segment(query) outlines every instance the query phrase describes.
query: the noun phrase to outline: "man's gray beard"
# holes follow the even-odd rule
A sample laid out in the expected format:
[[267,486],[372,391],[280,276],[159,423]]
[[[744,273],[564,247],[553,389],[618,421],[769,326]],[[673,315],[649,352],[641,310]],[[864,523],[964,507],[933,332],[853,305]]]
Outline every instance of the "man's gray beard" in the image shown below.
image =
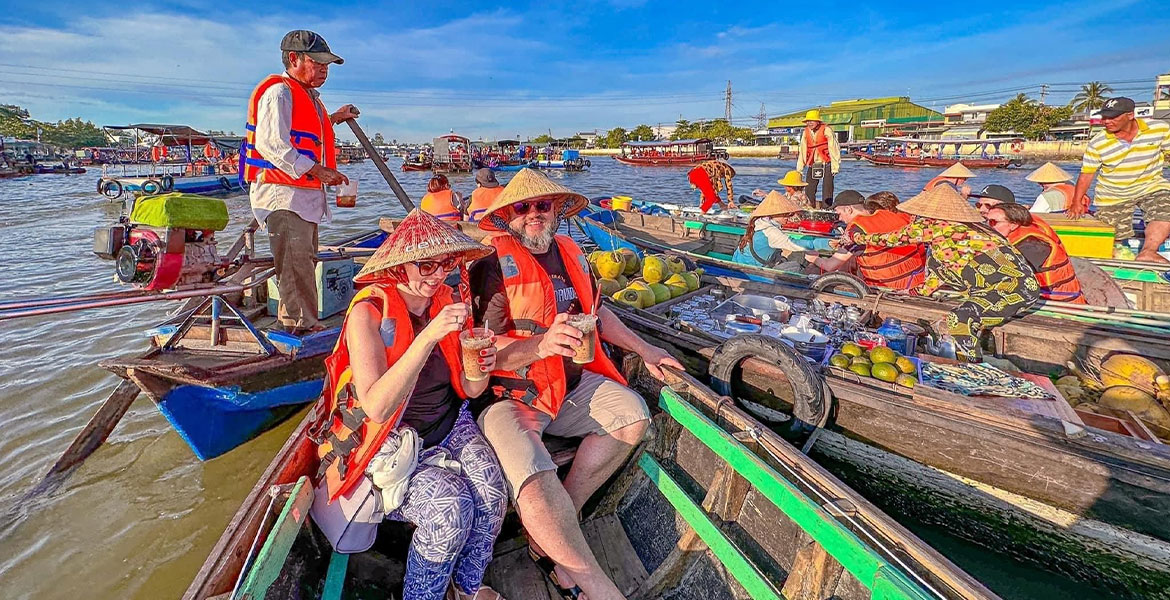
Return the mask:
[[559,225],[559,220],[554,218],[549,224],[546,230],[534,236],[530,236],[522,232],[517,230],[509,225],[508,229],[510,234],[517,239],[529,250],[538,253],[542,253],[548,250],[554,238]]

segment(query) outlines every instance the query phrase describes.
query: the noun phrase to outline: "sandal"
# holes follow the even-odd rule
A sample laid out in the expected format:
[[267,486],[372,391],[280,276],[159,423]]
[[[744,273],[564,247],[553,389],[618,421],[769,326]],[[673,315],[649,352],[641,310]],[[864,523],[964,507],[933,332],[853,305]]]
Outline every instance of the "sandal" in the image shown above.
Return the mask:
[[474,595],[469,597],[461,592],[457,587],[453,581],[449,585],[445,598],[449,600],[506,600],[501,594],[490,587],[486,585],[481,585]]
[[555,588],[559,596],[567,600],[578,600],[578,598],[583,592],[577,585],[570,588],[566,588],[561,585],[555,571],[556,563],[548,557],[538,555],[530,545],[528,551],[530,557],[541,571],[545,577]]

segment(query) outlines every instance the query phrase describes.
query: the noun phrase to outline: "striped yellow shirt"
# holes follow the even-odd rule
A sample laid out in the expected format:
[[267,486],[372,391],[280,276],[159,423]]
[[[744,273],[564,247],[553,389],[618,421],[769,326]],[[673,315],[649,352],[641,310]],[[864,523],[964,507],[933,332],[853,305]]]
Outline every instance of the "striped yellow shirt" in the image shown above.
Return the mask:
[[1138,198],[1160,190],[1170,190],[1170,182],[1162,175],[1165,164],[1163,152],[1170,152],[1170,124],[1162,121],[1136,119],[1139,130],[1133,141],[1128,143],[1105,131],[1101,131],[1092,138],[1084,153],[1081,173],[1098,173],[1094,201],[1096,205],[1107,206]]

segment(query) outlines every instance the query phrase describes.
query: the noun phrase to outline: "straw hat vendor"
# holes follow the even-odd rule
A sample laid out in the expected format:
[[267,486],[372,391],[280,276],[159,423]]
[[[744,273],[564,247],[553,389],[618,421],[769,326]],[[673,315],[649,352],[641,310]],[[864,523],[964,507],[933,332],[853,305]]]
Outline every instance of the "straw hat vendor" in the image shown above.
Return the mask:
[[782,221],[772,217],[786,217],[801,210],[801,207],[774,189],[769,193],[761,204],[753,210],[745,231],[732,258],[736,263],[788,270],[799,270],[800,264],[795,262],[787,267],[780,264],[794,252],[801,252],[805,249],[794,242],[782,228]]
[[[365,285],[353,299],[334,353],[326,360],[327,377],[325,393],[317,406],[320,468],[317,472],[313,517],[335,547],[355,551],[373,542],[375,525],[344,508],[355,503],[331,501],[348,494],[380,493],[386,519],[411,522],[417,526],[410,544],[402,598],[416,600],[501,598],[481,582],[507,508],[507,489],[495,455],[468,410],[466,399],[479,396],[488,386],[488,377],[469,379],[466,373],[476,369],[484,375],[496,366],[495,349],[490,345],[478,351],[477,364],[465,368],[461,334],[469,325],[470,307],[443,282],[452,270],[493,251],[426,212],[413,210],[375,253],[354,280]],[[453,458],[460,468],[448,466]]]
[[1022,255],[1003,238],[984,224],[983,217],[951,186],[941,185],[917,195],[899,206],[901,211],[914,217],[912,222],[897,231],[874,234],[853,233],[853,244],[893,247],[921,244],[926,245],[926,277],[922,284],[910,290],[912,294],[930,296],[944,286],[962,294],[961,303],[946,316],[947,332],[955,339],[958,358],[972,362],[980,362],[979,337],[983,330],[1003,323],[1036,302],[1040,298],[1039,287],[1032,269]]
[[802,177],[799,171],[792,170],[785,173],[784,177],[777,180],[777,183],[783,187],[784,191],[784,196],[792,203],[801,208],[812,208],[813,204],[809,199],[805,191],[808,184]]
[[[477,263],[470,272],[476,319],[498,333],[499,356],[490,395],[476,404],[481,428],[498,455],[530,541],[531,558],[562,597],[577,597],[582,592],[597,600],[625,597],[602,569],[582,534],[578,513],[589,498],[623,464],[649,428],[649,410],[641,396],[627,387],[623,376],[601,347],[603,341],[639,355],[650,374],[660,377],[662,366],[683,367],[664,350],[641,339],[600,302],[586,257],[571,237],[555,233],[564,218],[583,210],[588,199],[530,168],[517,173],[478,223],[498,253]],[[582,439],[575,462],[563,482],[541,436],[545,433]]]
[[[1046,163],[1028,175],[1026,179],[1041,185],[1042,191],[1030,208],[1030,212],[1043,213],[1063,213],[1067,207],[1073,205],[1072,198],[1076,187],[1071,183],[1074,177],[1050,161]],[[1086,207],[1091,203],[1086,193],[1080,200]]]
[[942,183],[949,183],[955,187],[964,197],[968,197],[972,189],[966,184],[967,180],[974,177],[974,173],[960,162],[956,162],[938,175],[927,182],[923,189],[926,191],[930,190]]
[[878,234],[899,230],[911,222],[911,216],[898,210],[898,197],[890,192],[878,192],[867,198],[854,190],[844,190],[834,199],[833,208],[840,220],[846,224],[846,228],[834,254],[829,257],[820,257],[814,254],[805,255],[806,259],[824,272],[836,271],[846,269],[852,264],[856,264],[858,274],[868,285],[899,290],[905,290],[916,287],[923,282],[925,269],[925,251],[920,243],[894,247],[852,244],[853,234]]
[[[688,179],[694,188],[700,192],[701,199],[700,208],[702,212],[707,213],[716,203],[729,211],[737,208],[733,200],[734,196],[732,179],[736,174],[735,170],[727,163],[720,160],[710,160],[702,163],[688,171]],[[719,197],[718,192],[726,189],[727,202],[725,205]]]

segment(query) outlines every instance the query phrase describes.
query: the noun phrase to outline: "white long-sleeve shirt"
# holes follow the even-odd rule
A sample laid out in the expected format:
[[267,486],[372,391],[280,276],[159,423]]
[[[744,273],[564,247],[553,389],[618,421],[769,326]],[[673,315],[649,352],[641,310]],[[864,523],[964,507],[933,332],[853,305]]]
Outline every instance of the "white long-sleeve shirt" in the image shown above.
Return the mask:
[[787,233],[783,230],[782,226],[778,224],[769,217],[764,217],[757,220],[755,230],[763,233],[767,240],[770,247],[782,251],[786,256],[788,252],[799,252],[807,250],[793,242]]
[[[299,153],[291,144],[292,92],[285,83],[269,86],[258,101],[256,119],[255,144],[257,152],[266,160],[291,177],[300,178],[316,164],[311,158]],[[249,187],[250,203],[256,218],[263,228],[268,214],[277,210],[290,210],[306,221],[319,224],[331,222],[331,213],[328,206],[324,189],[314,189],[266,183],[254,182]],[[309,89],[312,98],[317,99],[317,91]]]

